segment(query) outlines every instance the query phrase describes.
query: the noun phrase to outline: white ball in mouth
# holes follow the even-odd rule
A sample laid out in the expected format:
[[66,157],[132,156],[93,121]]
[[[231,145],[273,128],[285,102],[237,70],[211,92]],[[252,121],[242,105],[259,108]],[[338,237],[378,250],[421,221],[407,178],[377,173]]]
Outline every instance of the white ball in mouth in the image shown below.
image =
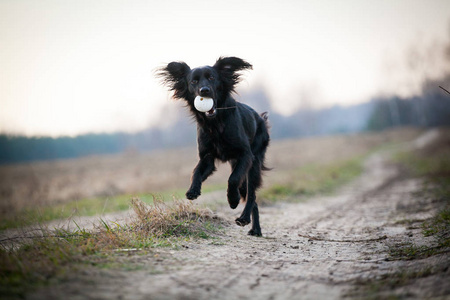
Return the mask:
[[214,102],[212,98],[197,96],[194,101],[194,105],[197,110],[201,112],[207,112],[211,110],[213,108]]

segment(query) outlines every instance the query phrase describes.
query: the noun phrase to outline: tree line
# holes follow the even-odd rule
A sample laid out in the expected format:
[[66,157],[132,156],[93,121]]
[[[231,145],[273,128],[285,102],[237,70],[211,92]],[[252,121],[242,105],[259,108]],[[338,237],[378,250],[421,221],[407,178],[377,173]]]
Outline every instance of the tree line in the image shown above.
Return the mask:
[[401,126],[435,127],[440,126],[450,126],[450,95],[448,91],[450,87],[450,74],[439,80],[429,80],[424,83],[421,95],[407,98],[393,97],[376,99],[376,104],[369,120],[367,130],[381,130],[392,127]]
[[[275,113],[269,115],[272,139],[292,138],[343,133],[354,133],[366,131],[375,131],[400,126],[414,126],[423,127],[450,126],[450,94],[440,87],[450,87],[450,74],[440,80],[426,81],[423,86],[421,95],[408,98],[393,97],[377,98],[368,102],[348,107],[336,106],[320,110],[306,109],[300,109],[290,116],[285,116]],[[6,164],[41,160],[64,159],[93,155],[110,154],[128,152],[144,152],[161,149],[196,145],[196,130],[195,125],[189,118],[179,117],[175,123],[165,129],[151,128],[135,133],[115,133],[89,134],[72,137],[32,137],[5,135],[0,135],[0,164]],[[272,111],[270,102],[266,94],[262,91],[255,91],[251,94],[245,95],[246,102],[259,111]]]

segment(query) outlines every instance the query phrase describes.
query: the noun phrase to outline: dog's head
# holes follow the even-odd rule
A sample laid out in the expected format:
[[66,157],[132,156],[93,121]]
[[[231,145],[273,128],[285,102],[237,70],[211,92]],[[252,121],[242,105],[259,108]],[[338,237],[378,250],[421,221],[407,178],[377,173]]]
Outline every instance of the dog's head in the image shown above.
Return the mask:
[[216,108],[222,107],[225,103],[230,93],[234,92],[235,85],[240,81],[240,71],[247,69],[252,69],[252,65],[242,59],[235,57],[220,57],[213,66],[207,66],[191,69],[185,62],[171,62],[165,67],[161,68],[157,74],[170,89],[174,93],[173,97],[177,99],[185,99],[194,112],[194,99],[198,96],[210,98],[214,99],[214,105],[212,109],[204,114],[211,119],[216,116]]

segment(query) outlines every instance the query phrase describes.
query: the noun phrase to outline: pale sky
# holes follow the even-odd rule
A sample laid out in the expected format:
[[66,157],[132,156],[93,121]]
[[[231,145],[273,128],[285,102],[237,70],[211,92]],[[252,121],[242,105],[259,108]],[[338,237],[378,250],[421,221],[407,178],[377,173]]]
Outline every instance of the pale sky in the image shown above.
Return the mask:
[[[254,70],[245,73],[245,79],[238,88],[241,94],[262,87],[268,94],[278,112],[288,114],[304,104],[319,108],[335,104],[348,105],[369,100],[375,96],[385,94],[409,95],[418,92],[418,83],[425,75],[436,76],[443,70],[439,52],[428,54],[427,49],[439,49],[450,40],[450,1],[385,0],[375,1],[297,1],[293,0],[249,1],[240,0],[210,1],[185,0],[129,1],[0,0],[0,132],[34,135],[73,135],[90,132],[135,131],[151,126],[164,126],[171,111],[176,105],[154,74],[156,68],[172,61],[184,61],[192,67],[212,65],[219,56],[237,56],[245,59],[254,65]],[[414,51],[427,54],[424,61],[423,55],[407,64]]]

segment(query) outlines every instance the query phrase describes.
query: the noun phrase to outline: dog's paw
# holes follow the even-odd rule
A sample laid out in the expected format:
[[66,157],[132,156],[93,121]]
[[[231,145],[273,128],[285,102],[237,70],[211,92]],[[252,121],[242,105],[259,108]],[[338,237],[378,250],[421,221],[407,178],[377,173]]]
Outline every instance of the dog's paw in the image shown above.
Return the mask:
[[238,205],[240,201],[241,196],[238,189],[228,189],[227,197],[231,209],[235,209]]
[[240,226],[245,226],[247,225],[251,222],[250,218],[240,217],[235,220],[236,224]]
[[189,189],[186,193],[186,198],[190,200],[194,200],[198,198],[199,195],[200,197],[201,192],[199,190]]
[[251,229],[248,233],[248,235],[260,237],[262,237],[262,233],[261,230],[259,230]]

